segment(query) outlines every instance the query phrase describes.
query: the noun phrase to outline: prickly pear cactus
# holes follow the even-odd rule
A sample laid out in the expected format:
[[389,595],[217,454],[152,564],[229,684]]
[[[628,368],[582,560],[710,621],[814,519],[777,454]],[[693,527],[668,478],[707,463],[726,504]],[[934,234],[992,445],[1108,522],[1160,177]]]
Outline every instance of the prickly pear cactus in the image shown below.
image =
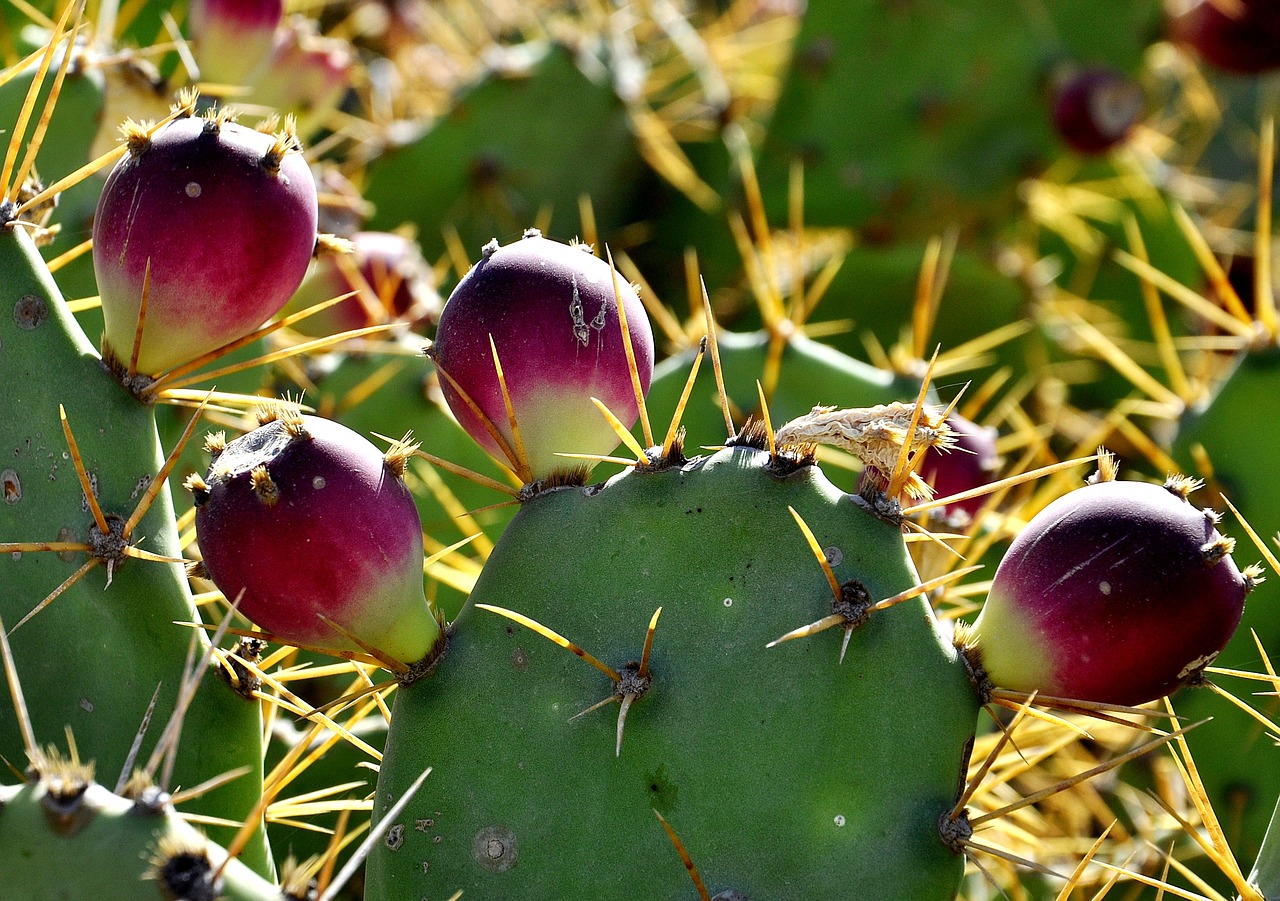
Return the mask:
[[[424,767],[433,767],[427,783],[369,859],[368,897],[444,897],[457,888],[474,898],[694,897],[689,875],[663,825],[668,826],[716,897],[951,899],[959,886],[965,818],[950,819],[978,704],[962,664],[919,596],[866,615],[867,608],[918,584],[899,530],[832,486],[811,461],[773,455],[757,446],[736,446],[686,462],[677,458],[615,477],[602,485],[551,490],[526,502],[489,558],[436,674],[398,693],[378,786],[379,817]],[[525,626],[533,620],[601,660],[608,677]],[[770,643],[796,628],[833,615],[840,628],[768,648]],[[839,602],[796,519],[806,522],[840,586]]]
[[[625,222],[625,207],[641,166],[624,107],[607,78],[589,78],[579,67],[572,52],[564,47],[529,44],[503,54],[504,67],[488,73],[456,98],[452,109],[409,140],[397,141],[369,165],[365,196],[377,209],[372,226],[390,228],[413,221],[428,252],[439,252],[442,226],[455,227],[465,248],[475,248],[495,235],[514,236],[527,227],[543,206],[563,217],[571,216],[582,194],[590,197],[602,229]],[[573,117],[554,128],[512,128],[538,110],[573,109]],[[403,190],[406,183],[414,184],[413,192]]]
[[53,901],[70,897],[123,897],[122,892],[139,901],[217,897],[229,901],[279,901],[287,897],[274,885],[216,846],[177,813],[165,794],[146,789],[123,796],[93,781],[93,768],[43,752],[33,764],[32,780],[21,786],[0,785],[0,866],[7,884],[29,901]]
[[[181,552],[168,491],[162,489],[136,524],[129,521],[164,463],[152,409],[136,401],[108,372],[67,309],[59,291],[23,228],[0,228],[0,270],[7,313],[0,317],[0,378],[8,387],[8,414],[0,419],[4,503],[0,505],[0,534],[10,543],[65,542],[70,550],[11,550],[1,562],[5,590],[0,597],[0,614],[9,630],[18,672],[39,702],[30,706],[36,736],[57,738],[70,728],[81,753],[103,772],[120,773],[156,692],[155,722],[164,722],[175,706],[194,634],[177,624],[197,617],[181,562]],[[175,783],[190,786],[245,766],[247,774],[203,799],[195,806],[212,815],[238,820],[251,812],[261,793],[261,720],[257,703],[241,697],[209,673],[188,712],[174,772]],[[21,737],[11,704],[0,705],[0,753],[11,762],[24,759]],[[108,530],[99,529],[61,426],[62,408]],[[267,873],[271,865],[261,839],[246,849],[245,861]],[[47,598],[69,582],[47,606],[23,622]],[[159,729],[142,746],[144,756],[151,754]],[[134,550],[160,560],[134,559]]]
[[770,127],[760,168],[767,201],[774,210],[785,210],[788,168],[795,157],[805,159],[809,219],[816,224],[871,226],[896,236],[933,232],[941,219],[979,227],[1010,211],[1015,185],[1056,151],[1047,89],[1056,62],[1107,62],[1127,70],[1137,66],[1139,52],[1158,15],[1158,3],[1132,3],[1100,29],[1100,10],[1088,0],[1062,0],[1034,11],[1001,9],[982,3],[919,3],[887,10],[880,6],[810,1],[795,42],[791,64]]

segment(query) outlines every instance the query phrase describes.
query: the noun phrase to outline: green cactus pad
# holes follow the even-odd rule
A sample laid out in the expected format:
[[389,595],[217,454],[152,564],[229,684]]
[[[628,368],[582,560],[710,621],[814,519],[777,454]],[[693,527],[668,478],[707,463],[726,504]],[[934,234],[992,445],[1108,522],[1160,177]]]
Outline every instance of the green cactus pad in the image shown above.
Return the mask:
[[[93,521],[58,421],[62,404],[105,513],[127,518],[163,463],[153,411],[134,400],[106,370],[67,309],[56,286],[23,229],[0,229],[0,307],[0,384],[4,384],[7,415],[0,417],[0,478],[5,492],[0,507],[0,540],[7,542],[86,541]],[[70,728],[84,757],[95,759],[101,773],[119,773],[157,686],[161,694],[152,721],[163,724],[174,708],[193,631],[174,622],[194,620],[196,614],[182,565],[129,559],[116,567],[109,586],[105,566],[98,565],[10,636],[18,670],[30,698],[35,734],[42,738],[60,737]],[[208,676],[186,716],[174,779],[187,787],[246,765],[250,773],[196,803],[200,812],[240,820],[252,810],[261,793],[261,719],[257,704],[236,696],[226,685]],[[0,559],[0,615],[10,630],[89,558],[84,552],[15,552]],[[138,548],[167,557],[181,556],[169,493],[163,490],[133,533]],[[23,760],[21,737],[10,705],[0,705],[0,754],[9,760]],[[264,842],[257,841],[246,850],[246,861],[266,873],[270,866]],[[150,754],[160,730],[156,726],[142,746],[143,760]]]
[[1159,3],[1143,0],[1105,17],[1092,0],[1063,0],[1032,11],[979,2],[925,2],[906,5],[809,2],[763,151],[761,178],[770,209],[785,210],[788,168],[796,156],[805,160],[807,218],[814,224],[865,225],[891,236],[934,234],[940,222],[961,222],[980,228],[1012,210],[1016,184],[1061,149],[1051,131],[1049,83],[1054,63],[1084,60],[1134,70],[1159,14]]
[[[1190,449],[1193,444],[1203,444],[1213,464],[1215,482],[1261,536],[1274,535],[1280,524],[1280,486],[1271,477],[1280,430],[1273,416],[1264,413],[1274,407],[1276,378],[1280,371],[1280,351],[1243,354],[1236,368],[1211,402],[1184,415],[1173,449],[1175,458],[1189,474],[1197,472]],[[1237,811],[1240,833],[1235,846],[1245,860],[1256,850],[1271,819],[1273,798],[1280,794],[1280,769],[1258,763],[1274,756],[1274,741],[1246,713],[1223,703],[1210,692],[1184,692],[1177,709],[1188,720],[1209,715],[1215,719],[1187,737],[1201,769],[1205,786],[1216,807]],[[1276,615],[1280,584],[1271,572],[1250,596],[1239,629],[1214,665],[1229,668],[1260,670],[1255,634],[1273,660],[1280,638],[1280,619]],[[1238,539],[1236,557],[1243,565],[1261,557],[1233,515],[1223,518],[1222,531]],[[1249,696],[1253,684],[1223,679],[1223,685],[1266,713],[1270,709]],[[1218,496],[1203,491],[1204,502],[1222,509]]]
[[[442,251],[441,227],[447,223],[456,227],[467,251],[476,255],[489,238],[516,236],[535,221],[541,207],[549,205],[557,218],[576,222],[579,196],[589,195],[602,232],[623,223],[630,193],[620,187],[634,184],[641,165],[623,104],[606,78],[597,82],[583,73],[567,48],[527,45],[508,52],[514,64],[524,58],[521,73],[494,72],[460,95],[451,111],[431,124],[420,137],[395,147],[370,164],[364,196],[378,209],[371,228],[391,228],[413,221],[429,257]],[[564,111],[554,127],[518,127],[557,111]]]
[[[48,185],[85,165],[93,157],[92,148],[95,136],[103,121],[105,106],[105,79],[103,73],[91,64],[92,55],[78,50],[70,64],[37,156],[35,166],[41,182]],[[59,253],[84,240],[100,187],[96,180],[87,179],[61,193],[51,222],[62,223],[63,231],[55,237],[53,253]],[[39,67],[38,59],[0,88],[0,120],[7,128],[16,121]],[[46,103],[63,57],[61,50],[53,56],[25,135],[30,137]],[[32,29],[42,43],[49,35],[42,30]]]
[[954,804],[978,705],[963,668],[920,597],[876,613],[852,634],[845,662],[839,663],[842,628],[767,649],[769,641],[832,613],[832,590],[788,507],[799,511],[832,562],[838,580],[858,579],[876,601],[917,584],[899,529],[876,519],[809,465],[783,477],[769,472],[767,452],[738,446],[659,472],[628,472],[594,488],[553,490],[526,503],[501,538],[472,594],[472,602],[506,607],[552,628],[614,668],[640,659],[649,618],[662,606],[652,645],[652,689],[633,704],[615,757],[617,705],[569,719],[615,690],[610,679],[534,632],[491,612],[467,606],[439,671],[397,696],[378,788],[378,809],[387,810],[421,769],[432,766],[432,779],[369,859],[370,897],[443,897],[460,888],[471,898],[694,898],[694,886],[654,812],[668,820],[712,893],[733,890],[748,898],[879,898],[906,901],[948,901],[957,889],[964,864],[939,838],[938,819]]
[[[173,887],[189,884],[194,890],[175,896],[181,901],[214,897],[199,893],[199,873],[203,867],[219,868],[227,852],[213,845],[168,804],[136,804],[94,782],[69,788],[65,780],[55,779],[19,786],[0,786],[0,870],[4,875],[6,897],[21,897],[26,901],[61,901],[68,898],[127,898],[139,901],[173,901],[175,895],[165,887],[162,873],[166,852],[182,852],[169,869]],[[281,890],[236,860],[230,860],[218,882],[217,898],[227,901],[281,901]]]
[[1248,880],[1250,885],[1256,886],[1263,894],[1265,898],[1280,896],[1280,804],[1278,804],[1273,814],[1260,850]]

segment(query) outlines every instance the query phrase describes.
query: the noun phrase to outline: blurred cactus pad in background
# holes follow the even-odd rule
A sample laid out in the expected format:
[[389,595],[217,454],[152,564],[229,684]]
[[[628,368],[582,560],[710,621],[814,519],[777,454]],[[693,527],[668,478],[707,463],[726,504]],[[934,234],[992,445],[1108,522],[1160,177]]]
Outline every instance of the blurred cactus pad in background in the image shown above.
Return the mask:
[[0,901],[88,898],[170,901],[529,901],[627,898],[639,901],[1276,901],[1280,898],[1280,401],[1280,331],[1273,194],[1280,87],[1280,12],[1264,0],[328,0],[4,0],[0,34]]

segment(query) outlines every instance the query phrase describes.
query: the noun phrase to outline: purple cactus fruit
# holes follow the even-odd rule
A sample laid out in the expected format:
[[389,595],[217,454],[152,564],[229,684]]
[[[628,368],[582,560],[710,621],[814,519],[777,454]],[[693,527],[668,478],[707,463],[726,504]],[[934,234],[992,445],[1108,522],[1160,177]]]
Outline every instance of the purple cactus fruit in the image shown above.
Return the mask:
[[1239,74],[1254,75],[1280,67],[1280,6],[1273,0],[1237,0],[1233,4],[1222,3],[1217,0],[1171,0],[1168,4],[1168,30],[1173,41],[1191,47],[1205,62],[1222,71]]
[[[490,344],[496,348],[527,458],[527,472],[517,472],[531,482],[580,464],[557,453],[607,454],[619,440],[590,399],[598,398],[629,428],[639,413],[620,325],[611,266],[582,248],[545,239],[534,229],[521,239],[500,248],[495,240],[485,247],[484,256],[459,282],[441,313],[432,355],[442,373],[441,386],[447,402],[462,426],[497,459],[506,457],[480,418],[459,394],[458,386],[502,435],[509,448],[515,447]],[[654,343],[648,317],[635,291],[619,275],[616,295],[622,302],[642,392],[648,390],[653,370]]]
[[1186,480],[1172,480],[1164,486],[1130,481],[1102,481],[1077,489],[1051,503],[1026,525],[999,564],[988,598],[966,641],[993,682],[999,687],[1090,701],[1134,705],[1164,696],[1201,671],[1225,646],[1239,624],[1252,576],[1240,572],[1230,555],[1233,543],[1215,529],[1216,515],[1186,502]]
[[229,85],[244,85],[249,83],[265,62],[272,47],[276,29],[283,19],[284,0],[191,0],[188,19],[194,55],[199,66],[202,81]]
[[[934,488],[936,497],[945,497],[981,487],[992,482],[999,465],[999,456],[996,445],[998,433],[994,428],[981,426],[953,412],[946,421],[956,439],[954,447],[948,452],[931,452],[926,456],[920,471],[921,477]],[[942,518],[958,525],[968,524],[989,498],[984,495],[949,504],[942,508]]]
[[328,420],[289,412],[226,444],[215,456],[207,477],[187,480],[197,502],[196,522],[198,542],[207,574],[230,601],[240,597],[239,611],[281,640],[333,650],[360,651],[360,645],[326,623],[326,619],[388,657],[410,665],[431,655],[442,632],[423,592],[423,535],[414,499],[402,482],[403,458],[384,454],[354,431]]
[[1140,85],[1124,73],[1107,67],[1094,67],[1076,71],[1063,80],[1056,93],[1053,106],[1053,120],[1057,133],[1073,149],[1084,154],[1101,154],[1122,143],[1144,117],[1147,103],[1145,93]]
[[[434,275],[415,242],[399,234],[384,232],[358,232],[350,237],[355,249],[351,255],[341,258],[334,254],[322,254],[286,308],[288,312],[296,312],[334,297],[361,290],[367,295],[350,297],[296,323],[294,328],[303,334],[324,336],[396,320],[416,329],[438,318],[442,302],[435,288]],[[351,276],[359,272],[359,279],[354,281]]]
[[265,65],[254,86],[252,97],[254,103],[270,107],[282,115],[291,114],[298,118],[300,133],[310,134],[327,114],[336,108],[351,84],[356,65],[356,57],[351,45],[344,40],[319,35],[313,22],[302,17],[292,17],[279,29]]
[[136,370],[149,376],[186,362],[247,334],[281,309],[304,277],[316,242],[317,198],[313,178],[291,134],[263,134],[216,117],[181,117],[148,137],[140,130],[130,137],[130,149],[109,175],[98,203],[93,228],[93,258],[105,319],[104,352],[121,364],[130,361],[144,284],[150,269],[147,310]]

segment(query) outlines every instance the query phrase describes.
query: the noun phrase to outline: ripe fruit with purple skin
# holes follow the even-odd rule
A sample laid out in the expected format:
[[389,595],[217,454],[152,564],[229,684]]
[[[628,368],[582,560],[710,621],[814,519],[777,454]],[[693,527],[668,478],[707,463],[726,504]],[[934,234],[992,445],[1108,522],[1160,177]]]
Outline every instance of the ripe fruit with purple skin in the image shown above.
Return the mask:
[[194,55],[199,66],[201,79],[208,82],[233,85],[247,85],[265,62],[272,47],[276,29],[283,19],[284,0],[192,0],[188,17]]
[[283,307],[304,276],[316,242],[317,200],[313,178],[291,134],[268,135],[221,119],[190,116],[169,123],[150,136],[138,128],[129,135],[129,150],[109,175],[98,203],[93,229],[93,259],[105,320],[104,351],[121,369],[130,362],[148,270],[147,310],[136,364],[136,372],[151,376],[193,359],[251,332]]
[[277,32],[266,61],[253,87],[252,98],[254,103],[270,107],[279,114],[296,116],[302,135],[311,135],[329,112],[336,108],[352,82],[357,60],[350,44],[343,40],[320,35],[312,22],[299,16],[287,21]]
[[1168,487],[1129,481],[1103,481],[1076,490],[1051,503],[1025,526],[1000,563],[982,611],[963,641],[997,687],[1128,706],[1165,696],[1204,668],[1225,646],[1239,623],[1252,578],[1239,570],[1230,555],[1233,543],[1215,529],[1216,516],[1188,503],[1178,481]]
[[1122,72],[1106,67],[1080,69],[1066,78],[1059,87],[1054,100],[1053,119],[1057,133],[1072,149],[1085,154],[1104,153],[1123,142],[1146,113],[1146,98],[1141,86]]
[[401,235],[387,232],[357,232],[351,236],[354,251],[350,254],[322,253],[285,310],[292,313],[340,295],[358,293],[297,322],[294,328],[301,333],[319,337],[397,320],[415,329],[438,317],[442,302],[435,289],[433,273],[415,242]]
[[1207,63],[1223,71],[1239,74],[1254,75],[1280,67],[1280,6],[1273,0],[1237,0],[1231,5],[1215,0],[1171,0],[1168,27],[1170,36],[1174,41],[1190,47]]
[[[629,428],[640,415],[618,313],[618,300],[622,303],[641,391],[647,392],[653,372],[653,336],[646,313],[634,290],[604,262],[586,249],[545,239],[533,229],[520,240],[500,248],[495,240],[485,247],[484,257],[462,279],[443,308],[431,354],[442,374],[441,385],[447,402],[462,426],[494,457],[509,460],[516,473],[529,482],[581,465],[557,453],[607,454],[619,440],[590,398],[598,398]],[[495,347],[520,433],[523,455],[512,432],[494,359]],[[476,406],[501,435],[508,449],[502,449],[471,404]]]
[[[948,452],[931,452],[926,456],[920,471],[921,477],[933,487],[936,497],[944,497],[957,494],[989,484],[993,479],[999,464],[999,456],[996,445],[997,431],[990,427],[981,426],[953,412],[945,421],[955,437],[955,444]],[[961,524],[968,523],[986,503],[988,496],[984,495],[954,503],[942,508],[943,517]]]
[[442,633],[424,594],[422,528],[412,496],[399,477],[404,459],[384,454],[352,430],[329,420],[290,413],[271,421],[229,443],[216,455],[206,478],[187,481],[197,503],[196,522],[198,541],[207,573],[229,601],[240,597],[239,611],[283,641],[340,651],[360,651],[363,644],[400,663],[414,664],[433,654]]

